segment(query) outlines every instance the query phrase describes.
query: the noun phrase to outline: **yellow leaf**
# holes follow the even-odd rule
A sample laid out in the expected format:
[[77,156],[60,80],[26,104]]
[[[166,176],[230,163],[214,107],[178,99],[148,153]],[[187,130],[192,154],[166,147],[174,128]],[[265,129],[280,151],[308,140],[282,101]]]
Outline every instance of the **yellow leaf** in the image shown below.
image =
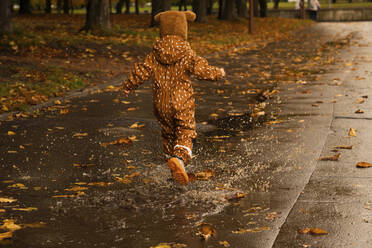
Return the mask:
[[45,226],[47,224],[43,222],[38,222],[40,223],[32,223],[26,224],[22,224],[22,227],[36,228],[40,228]]
[[128,107],[127,111],[134,111],[138,109],[134,107],[133,107],[129,108]]
[[145,124],[138,124],[138,122],[137,122],[133,124],[129,127],[133,129],[136,128],[141,128],[145,126]]
[[236,231],[232,231],[232,233],[237,234],[250,233],[254,233],[263,231],[270,230],[270,227],[266,226],[262,226],[264,227],[260,227],[249,229],[240,229]]
[[358,162],[356,166],[356,167],[361,168],[367,168],[372,167],[372,164],[367,162]]
[[115,177],[115,180],[124,184],[130,184],[132,181],[130,179],[126,178]]
[[167,243],[161,243],[155,246],[151,246],[150,248],[173,248]]
[[54,100],[54,104],[59,105],[63,104],[62,103],[60,100],[56,100],[55,102]]
[[95,166],[95,164],[80,164],[74,163],[73,166],[76,167],[86,168]]
[[14,220],[10,219],[6,219],[2,222],[4,222],[2,226],[0,226],[0,229],[5,229],[11,231],[13,231],[18,230],[22,228],[21,226],[14,223]]
[[76,133],[72,136],[75,137],[83,137],[88,136],[88,133]]
[[16,135],[16,133],[12,131],[8,131],[8,134],[9,136]]
[[68,189],[65,189],[65,191],[81,191],[89,189],[87,187],[75,186]]
[[0,203],[11,203],[17,201],[17,199],[12,198],[8,198],[0,197]]
[[60,109],[60,114],[65,114],[69,113],[69,109]]
[[21,183],[18,183],[8,186],[8,188],[16,188],[23,189],[27,189],[29,188],[25,187],[25,185]]
[[7,239],[11,239],[12,238],[12,234],[14,233],[10,232],[6,232],[4,233],[0,233],[0,241]]
[[3,213],[7,211],[4,209],[0,209],[0,213]]
[[30,211],[34,211],[39,210],[37,208],[33,207],[28,207],[26,208],[12,208],[12,210],[19,211],[24,211],[29,212]]
[[200,223],[198,226],[199,231],[198,234],[203,238],[206,240],[210,238],[210,237],[215,235],[216,233],[216,231],[210,224],[206,223]]
[[230,244],[226,241],[219,241],[219,244],[225,247],[230,247]]
[[349,136],[354,136],[355,138],[356,134],[356,129],[352,128],[350,128],[349,132]]

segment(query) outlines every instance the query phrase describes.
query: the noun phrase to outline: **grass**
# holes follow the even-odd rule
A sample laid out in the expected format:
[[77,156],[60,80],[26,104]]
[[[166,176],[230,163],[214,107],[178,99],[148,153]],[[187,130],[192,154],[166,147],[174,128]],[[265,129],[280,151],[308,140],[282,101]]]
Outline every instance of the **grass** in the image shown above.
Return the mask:
[[[78,33],[79,29],[84,25],[85,15],[54,15],[15,16],[13,20],[16,31],[10,35],[0,37],[0,113],[10,110],[23,110],[25,105],[47,101],[50,97],[62,95],[71,90],[78,89],[111,80],[112,76],[124,74],[124,66],[130,66],[149,50],[158,36],[159,28],[149,28],[150,15],[112,15],[112,31],[101,35]],[[220,51],[227,50],[253,43],[257,45],[275,40],[284,39],[289,32],[297,30],[310,24],[310,21],[271,18],[255,19],[255,28],[260,31],[252,35],[248,33],[248,20],[242,19],[235,21],[221,21],[212,15],[206,23],[191,23],[189,30],[189,41],[194,50],[201,55],[213,54]]]

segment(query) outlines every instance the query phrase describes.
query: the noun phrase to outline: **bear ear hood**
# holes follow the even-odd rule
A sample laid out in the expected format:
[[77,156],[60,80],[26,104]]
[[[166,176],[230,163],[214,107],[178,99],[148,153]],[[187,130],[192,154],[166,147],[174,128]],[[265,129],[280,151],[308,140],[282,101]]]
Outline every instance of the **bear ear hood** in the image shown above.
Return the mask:
[[157,61],[162,64],[173,64],[180,60],[185,56],[191,51],[191,48],[188,42],[184,40],[181,37],[173,35],[168,35],[164,37],[163,37],[156,42],[153,47],[153,52]]
[[191,22],[195,21],[196,18],[196,14],[190,11],[166,11],[158,14],[154,17],[154,20],[159,23],[160,23],[160,37],[163,37],[167,35],[176,35],[181,37],[185,40],[187,40],[188,26],[188,21]]

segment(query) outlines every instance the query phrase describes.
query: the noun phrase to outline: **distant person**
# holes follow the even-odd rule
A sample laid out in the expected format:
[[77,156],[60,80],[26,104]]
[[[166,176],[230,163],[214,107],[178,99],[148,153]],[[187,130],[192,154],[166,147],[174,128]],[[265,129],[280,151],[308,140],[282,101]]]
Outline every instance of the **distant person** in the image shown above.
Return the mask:
[[309,15],[310,19],[315,20],[313,21],[317,21],[317,13],[320,8],[320,4],[318,0],[309,0]]
[[167,11],[155,15],[155,21],[160,22],[160,38],[155,42],[152,50],[147,56],[143,63],[136,63],[129,77],[123,86],[123,93],[127,95],[134,90],[144,81],[152,78],[153,96],[153,105],[154,113],[161,127],[163,147],[165,155],[168,160],[168,166],[171,171],[173,177],[180,185],[185,185],[190,181],[184,167],[190,162],[192,157],[192,141],[196,136],[195,103],[193,88],[189,76],[194,75],[201,80],[216,80],[221,79],[225,76],[225,72],[223,68],[209,66],[207,60],[197,55],[191,48],[187,40],[188,21],[194,21],[196,16],[193,12],[189,11],[184,12],[180,11]]

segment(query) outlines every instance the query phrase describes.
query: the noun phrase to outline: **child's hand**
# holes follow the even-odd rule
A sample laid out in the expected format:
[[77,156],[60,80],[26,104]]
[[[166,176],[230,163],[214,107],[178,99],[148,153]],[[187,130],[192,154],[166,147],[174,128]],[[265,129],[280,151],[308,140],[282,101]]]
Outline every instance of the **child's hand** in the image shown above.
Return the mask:
[[226,72],[225,72],[224,68],[220,68],[221,73],[223,78],[226,76]]
[[128,95],[129,95],[131,91],[126,89],[125,89],[121,92],[126,96],[124,97],[128,97]]

